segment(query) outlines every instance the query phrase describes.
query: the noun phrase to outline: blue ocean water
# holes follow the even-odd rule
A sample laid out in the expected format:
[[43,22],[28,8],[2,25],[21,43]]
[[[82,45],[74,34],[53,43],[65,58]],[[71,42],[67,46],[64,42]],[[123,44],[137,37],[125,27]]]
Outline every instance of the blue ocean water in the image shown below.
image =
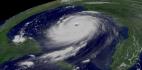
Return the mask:
[[[24,28],[25,36],[33,37],[35,39],[39,39],[44,36],[42,36],[42,32],[45,28],[46,29],[58,21],[61,16],[62,18],[62,16],[78,12],[85,10],[82,6],[62,6],[60,7],[59,7],[55,9],[48,10],[32,16],[18,24],[10,30],[8,34],[6,35],[10,38],[8,39],[12,39],[11,40],[15,37],[14,36],[19,34],[22,28],[23,30]],[[31,23],[27,26],[29,27],[25,27],[26,23]]]
[[22,57],[21,57],[17,59],[12,61],[10,60],[0,65],[0,70],[15,70],[19,68],[16,63],[22,61],[20,60],[24,60],[30,58],[30,56],[24,56]]
[[128,69],[130,70],[142,70],[142,53],[140,53],[139,59],[137,61],[133,66]]
[[[110,67],[112,60],[112,56],[115,51],[117,43],[121,41],[123,41],[123,40],[128,38],[128,28],[126,27],[116,25],[116,22],[111,19],[112,18],[101,14],[102,15],[98,14],[96,16],[101,19],[101,21],[105,24],[106,30],[107,31],[102,31],[100,30],[102,29],[98,30],[102,32],[96,37],[90,41],[88,43],[85,48],[83,48],[79,51],[77,55],[68,59],[67,58],[67,62],[74,64],[80,67],[80,70],[91,70],[90,67],[94,70],[111,70]],[[81,62],[87,58],[89,58],[91,61],[90,62],[85,64]],[[101,52],[96,55],[96,57],[94,54],[94,58],[93,58],[89,56],[96,53],[97,52]],[[118,35],[115,34],[118,33]],[[110,40],[110,42],[107,41]],[[103,48],[103,49],[100,48],[104,47]]]
[[[67,62],[75,65],[81,68],[79,69],[82,70],[107,70],[111,69],[109,67],[111,63],[112,59],[113,58],[111,58],[118,42],[124,39],[127,39],[128,37],[128,28],[126,27],[121,27],[116,25],[114,21],[113,21],[111,17],[105,16],[101,14],[96,14],[97,17],[105,24],[106,30],[105,32],[101,32],[97,37],[95,37],[90,41],[88,43],[86,47],[81,49],[76,56],[74,56],[66,60]],[[57,8],[45,11],[41,13],[34,15],[23,21],[18,24],[11,29],[7,35],[9,39],[13,39],[15,35],[18,35],[23,28],[24,30],[25,36],[32,37],[37,40],[43,39],[44,37],[42,33],[43,30],[46,29],[58,21],[60,17],[70,14],[80,12],[85,10],[84,7],[80,6],[62,6]],[[21,61],[26,60],[32,57],[28,56],[28,55],[22,57],[20,58],[15,59],[17,60],[10,60],[6,62],[5,63],[0,65],[0,70],[14,70],[20,67],[16,64]],[[92,61],[84,64],[80,62],[83,62],[81,61],[87,58],[88,58]],[[98,53],[96,57],[92,56],[89,56],[97,52],[95,51],[101,52],[99,53]],[[105,42],[111,38],[112,38],[109,43]],[[115,35],[117,34],[113,31],[114,29],[117,33],[118,31],[118,35]],[[41,54],[37,55],[34,55],[37,57],[41,55]],[[31,23],[27,25],[29,26],[24,26],[28,23]],[[99,49],[103,47],[105,48],[101,49]],[[43,67],[41,66],[40,66],[41,68]],[[66,8],[67,7],[69,8]]]

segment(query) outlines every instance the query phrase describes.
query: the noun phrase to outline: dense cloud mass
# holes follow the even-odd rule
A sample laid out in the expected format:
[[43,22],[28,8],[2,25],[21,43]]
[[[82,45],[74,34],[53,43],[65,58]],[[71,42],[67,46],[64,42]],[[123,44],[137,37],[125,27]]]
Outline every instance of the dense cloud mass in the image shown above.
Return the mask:
[[[37,56],[35,55],[31,55],[25,56],[28,58],[18,58],[20,59],[14,61],[8,62],[1,66],[1,68],[5,68],[7,70],[8,68],[12,68],[12,70],[17,69],[27,69],[34,70],[39,68],[40,69],[46,69],[51,68],[51,69],[56,67],[60,70],[60,68],[55,64],[56,62],[65,60],[65,61],[74,65],[81,70],[87,70],[86,66],[90,64],[90,63],[94,64],[94,66],[99,68],[105,70],[109,69],[109,66],[111,62],[111,56],[117,43],[118,43],[120,39],[122,39],[125,34],[121,33],[125,30],[127,31],[127,29],[123,28],[116,24],[116,23],[111,17],[107,16],[102,13],[94,11],[85,11],[84,7],[78,6],[63,6],[52,10],[43,12],[39,14],[33,16],[29,18],[17,25],[7,34],[11,41],[17,44],[25,41],[29,39],[33,39],[37,41],[40,45],[41,49],[43,49],[44,53]],[[46,65],[52,66],[47,68],[46,68],[45,64]],[[103,56],[99,55],[103,54]],[[18,29],[19,31],[16,30]]]

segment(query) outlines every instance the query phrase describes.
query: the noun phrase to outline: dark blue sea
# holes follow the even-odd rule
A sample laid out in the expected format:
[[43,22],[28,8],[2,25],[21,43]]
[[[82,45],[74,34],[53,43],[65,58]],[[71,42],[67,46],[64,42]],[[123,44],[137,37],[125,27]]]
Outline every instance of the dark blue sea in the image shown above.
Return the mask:
[[[92,38],[92,40],[88,42],[88,43],[85,48],[83,48],[74,56],[67,59],[65,61],[76,66],[80,68],[79,70],[111,70],[110,67],[112,60],[112,56],[116,49],[116,46],[118,42],[123,41],[123,40],[128,38],[128,28],[126,27],[116,25],[116,23],[111,17],[100,14],[96,15],[99,19],[100,18],[102,22],[104,22],[106,29],[106,31],[105,32],[101,32],[97,37]],[[71,14],[83,11],[87,11],[86,10],[84,7],[80,6],[62,6],[57,8],[48,10],[32,16],[26,19],[15,26],[8,32],[7,37],[11,40],[13,40],[15,35],[21,34],[20,33],[20,31],[24,29],[25,34],[23,35],[26,36],[31,37],[38,41],[39,42],[40,40],[45,38],[42,32],[44,30],[48,28],[52,25],[56,23],[62,16]],[[31,56],[27,55],[24,56],[15,60],[10,60],[0,65],[0,70],[15,70],[20,68],[17,64],[18,62],[32,58]],[[35,66],[35,68],[31,68],[28,70],[40,70],[38,69],[47,70],[51,70],[45,68],[45,64],[43,63],[37,63]],[[87,63],[82,63],[81,61],[87,58],[88,58],[91,60],[91,61]],[[36,54],[32,54],[36,57],[38,57],[44,53],[38,53]],[[136,65],[135,65],[129,70],[136,70]],[[96,51],[99,52],[96,56],[93,56],[94,53],[96,53]],[[140,56],[140,62],[139,60],[140,66],[142,62],[141,61],[142,58]],[[54,69],[50,68],[53,70],[61,70],[59,69],[54,67]],[[118,32],[118,36],[114,31],[114,30]],[[112,38],[109,43],[107,41],[111,38]],[[29,26],[24,26],[28,23],[31,23],[27,25]],[[100,48],[105,47],[102,49]]]

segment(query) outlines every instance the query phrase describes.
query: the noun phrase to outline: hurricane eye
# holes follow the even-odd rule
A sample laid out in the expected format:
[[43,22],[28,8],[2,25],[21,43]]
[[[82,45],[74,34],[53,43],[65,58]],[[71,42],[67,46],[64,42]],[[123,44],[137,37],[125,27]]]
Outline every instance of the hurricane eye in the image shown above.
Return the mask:
[[[72,70],[111,70],[109,69],[116,70],[122,70],[131,67],[126,64],[132,64],[132,59],[137,58],[136,56],[141,49],[137,47],[141,44],[136,42],[142,41],[136,36],[141,36],[140,29],[142,29],[138,27],[140,22],[137,22],[141,16],[134,15],[141,12],[134,11],[138,9],[140,10],[139,5],[134,10],[133,2],[136,1],[126,3],[127,0],[114,1],[110,1],[104,0],[98,1],[88,0],[90,1],[82,0],[59,0],[54,2],[48,3],[52,6],[47,7],[47,4],[36,7],[26,11],[8,20],[7,22],[15,24],[13,25],[9,25],[10,28],[2,28],[4,33],[6,30],[10,30],[6,32],[4,37],[7,43],[1,41],[0,44],[7,44],[14,47],[7,47],[10,48],[17,48],[20,53],[14,52],[10,54],[17,56],[19,54],[26,52],[27,55],[19,58],[13,61],[13,60],[0,66],[0,69],[12,67],[17,69],[14,70],[18,70],[20,69],[24,70],[28,69],[33,70],[47,70],[56,70],[56,65],[59,70],[64,70],[64,66],[65,67],[71,66]],[[34,53],[32,53],[33,49],[29,49],[31,47],[37,48],[41,51]],[[29,52],[24,50],[26,46],[30,51],[30,55]],[[138,51],[134,50],[134,48],[137,48]],[[133,51],[137,52],[132,55]],[[18,18],[23,20],[20,21],[19,22]],[[29,15],[31,12],[34,15]],[[38,12],[34,13],[36,9]],[[26,15],[23,17],[23,13]],[[17,21],[11,21],[15,19]],[[0,34],[2,37],[4,34]],[[29,16],[27,18],[27,13]],[[130,28],[135,28],[134,30]],[[139,33],[137,34],[135,36],[135,33]],[[131,59],[128,58],[131,57]]]
[[[110,43],[108,44],[111,44],[114,39],[115,41],[118,36],[119,38],[119,29],[120,27],[116,25],[115,21],[109,16],[97,11],[86,10],[83,6],[76,6],[72,5],[68,6],[64,6],[58,7],[54,9],[48,10],[33,16],[32,16],[21,22],[17,25],[10,30],[12,31],[9,31],[8,36],[14,43],[21,43],[29,39],[32,39],[37,41],[42,49],[48,52],[50,51],[48,50],[57,50],[59,49],[63,51],[62,49],[64,49],[73,48],[69,50],[66,52],[67,53],[56,55],[61,57],[55,58],[55,56],[49,55],[46,56],[54,58],[53,61],[60,60],[57,58],[63,57],[69,53],[71,54],[67,56],[70,57],[74,54],[80,53],[79,49],[80,50],[83,48],[89,47],[88,45],[91,44],[93,45],[89,48],[94,47],[93,49],[97,49],[100,47],[98,46],[103,46],[108,47],[104,45],[106,44],[108,39],[109,39]],[[85,53],[91,51],[91,49],[88,49],[88,51],[83,50],[85,51],[80,55],[84,56]],[[52,54],[55,52],[51,53]],[[67,58],[62,58],[65,59]]]

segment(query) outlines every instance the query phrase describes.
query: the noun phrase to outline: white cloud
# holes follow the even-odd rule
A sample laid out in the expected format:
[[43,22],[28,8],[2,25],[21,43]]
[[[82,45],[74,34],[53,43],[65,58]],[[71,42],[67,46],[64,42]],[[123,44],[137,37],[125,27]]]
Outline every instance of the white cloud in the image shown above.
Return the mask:
[[12,41],[15,43],[21,43],[25,41],[27,39],[21,35],[16,35]]

